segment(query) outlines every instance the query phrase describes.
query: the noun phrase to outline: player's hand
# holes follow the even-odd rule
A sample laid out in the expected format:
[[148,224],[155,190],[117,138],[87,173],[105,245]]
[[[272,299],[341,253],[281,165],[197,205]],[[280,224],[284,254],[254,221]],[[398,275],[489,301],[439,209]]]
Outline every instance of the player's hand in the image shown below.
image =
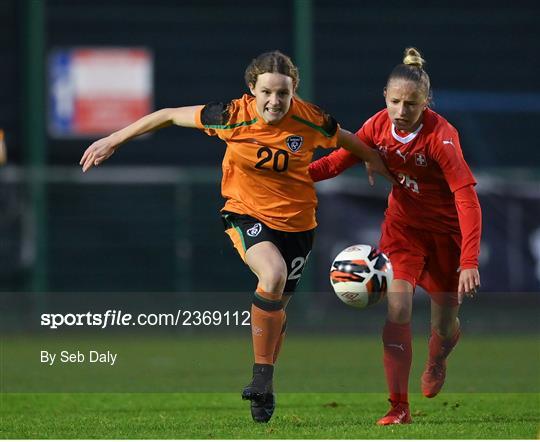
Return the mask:
[[115,151],[119,144],[115,142],[112,134],[110,136],[97,140],[86,149],[79,163],[82,167],[82,171],[85,172],[91,168],[99,165],[110,157]]
[[391,183],[396,185],[398,184],[392,174],[391,174],[382,160],[378,152],[373,151],[373,155],[371,160],[365,162],[366,172],[367,170],[369,185],[373,186],[375,182],[374,174],[377,173],[387,178]]
[[480,276],[477,268],[472,268],[470,269],[465,269],[461,270],[459,278],[458,289],[458,303],[461,304],[463,300],[464,296],[473,298],[480,286]]

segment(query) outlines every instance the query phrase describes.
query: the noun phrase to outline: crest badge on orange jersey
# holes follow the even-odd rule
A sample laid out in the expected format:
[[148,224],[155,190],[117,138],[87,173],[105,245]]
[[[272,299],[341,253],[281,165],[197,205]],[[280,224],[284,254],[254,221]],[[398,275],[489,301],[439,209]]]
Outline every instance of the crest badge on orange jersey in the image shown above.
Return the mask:
[[293,152],[297,152],[301,147],[303,143],[303,138],[302,136],[292,135],[293,136],[289,136],[286,140],[286,143],[289,149]]

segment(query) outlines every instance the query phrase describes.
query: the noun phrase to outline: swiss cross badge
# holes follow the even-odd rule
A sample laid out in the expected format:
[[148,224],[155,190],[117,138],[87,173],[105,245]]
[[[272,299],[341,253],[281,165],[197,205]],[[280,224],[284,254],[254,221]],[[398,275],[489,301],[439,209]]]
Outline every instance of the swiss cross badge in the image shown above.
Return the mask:
[[425,154],[421,153],[416,153],[415,156],[415,162],[417,166],[426,167],[427,167],[427,160]]

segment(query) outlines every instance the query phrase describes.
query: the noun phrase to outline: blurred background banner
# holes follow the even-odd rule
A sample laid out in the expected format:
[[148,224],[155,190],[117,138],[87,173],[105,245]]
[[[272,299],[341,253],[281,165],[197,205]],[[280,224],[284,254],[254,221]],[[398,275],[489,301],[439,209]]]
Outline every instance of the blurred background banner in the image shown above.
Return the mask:
[[[434,108],[458,128],[465,157],[476,176],[484,220],[481,260],[482,289],[510,294],[493,298],[494,307],[505,309],[509,299],[525,299],[538,306],[540,286],[540,147],[536,133],[540,115],[539,50],[540,5],[536,2],[491,1],[488,7],[466,1],[440,2],[429,6],[418,0],[407,2],[278,0],[264,5],[246,1],[174,0],[97,2],[88,0],[3,0],[0,5],[3,68],[0,72],[0,127],[4,130],[9,162],[0,169],[0,291],[16,293],[145,292],[175,292],[193,295],[206,291],[251,293],[255,280],[234,252],[222,230],[218,212],[222,205],[219,183],[224,144],[195,130],[167,129],[123,147],[104,167],[83,175],[77,163],[87,146],[101,134],[113,131],[152,109],[230,100],[248,92],[242,76],[249,61],[263,51],[278,49],[291,55],[300,68],[300,95],[318,104],[353,132],[384,105],[382,91],[390,70],[401,61],[405,46],[417,46],[424,54],[434,90]],[[380,179],[376,189],[368,188],[364,172],[358,167],[335,179],[319,184],[319,230],[300,292],[329,293],[328,269],[336,252],[353,243],[377,244],[388,188]],[[307,308],[309,301],[299,296],[297,303]],[[520,321],[519,313],[509,321]]]
[[49,55],[49,76],[48,89],[50,98],[49,105],[49,135],[54,138],[71,137],[86,138],[107,135],[120,127],[125,126],[151,112],[153,91],[152,70],[153,66],[150,51],[138,48],[74,48],[53,50]]

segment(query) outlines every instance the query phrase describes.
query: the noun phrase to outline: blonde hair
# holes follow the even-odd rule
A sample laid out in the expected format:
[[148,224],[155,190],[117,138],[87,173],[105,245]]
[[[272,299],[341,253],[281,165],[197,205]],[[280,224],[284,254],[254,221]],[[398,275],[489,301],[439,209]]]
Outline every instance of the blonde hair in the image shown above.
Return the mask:
[[248,87],[255,86],[258,76],[265,73],[279,73],[291,77],[293,84],[293,90],[296,90],[300,81],[298,69],[293,63],[290,57],[277,50],[261,54],[251,61],[245,71],[245,82]]
[[409,47],[404,50],[403,62],[395,67],[390,74],[387,81],[387,87],[391,80],[402,79],[416,83],[418,88],[424,92],[429,102],[431,102],[432,98],[430,79],[424,68],[426,61],[422,56],[418,49],[413,47]]
[[422,57],[420,53],[415,47],[410,47],[405,49],[404,53],[403,64],[415,66],[422,69],[426,62]]

